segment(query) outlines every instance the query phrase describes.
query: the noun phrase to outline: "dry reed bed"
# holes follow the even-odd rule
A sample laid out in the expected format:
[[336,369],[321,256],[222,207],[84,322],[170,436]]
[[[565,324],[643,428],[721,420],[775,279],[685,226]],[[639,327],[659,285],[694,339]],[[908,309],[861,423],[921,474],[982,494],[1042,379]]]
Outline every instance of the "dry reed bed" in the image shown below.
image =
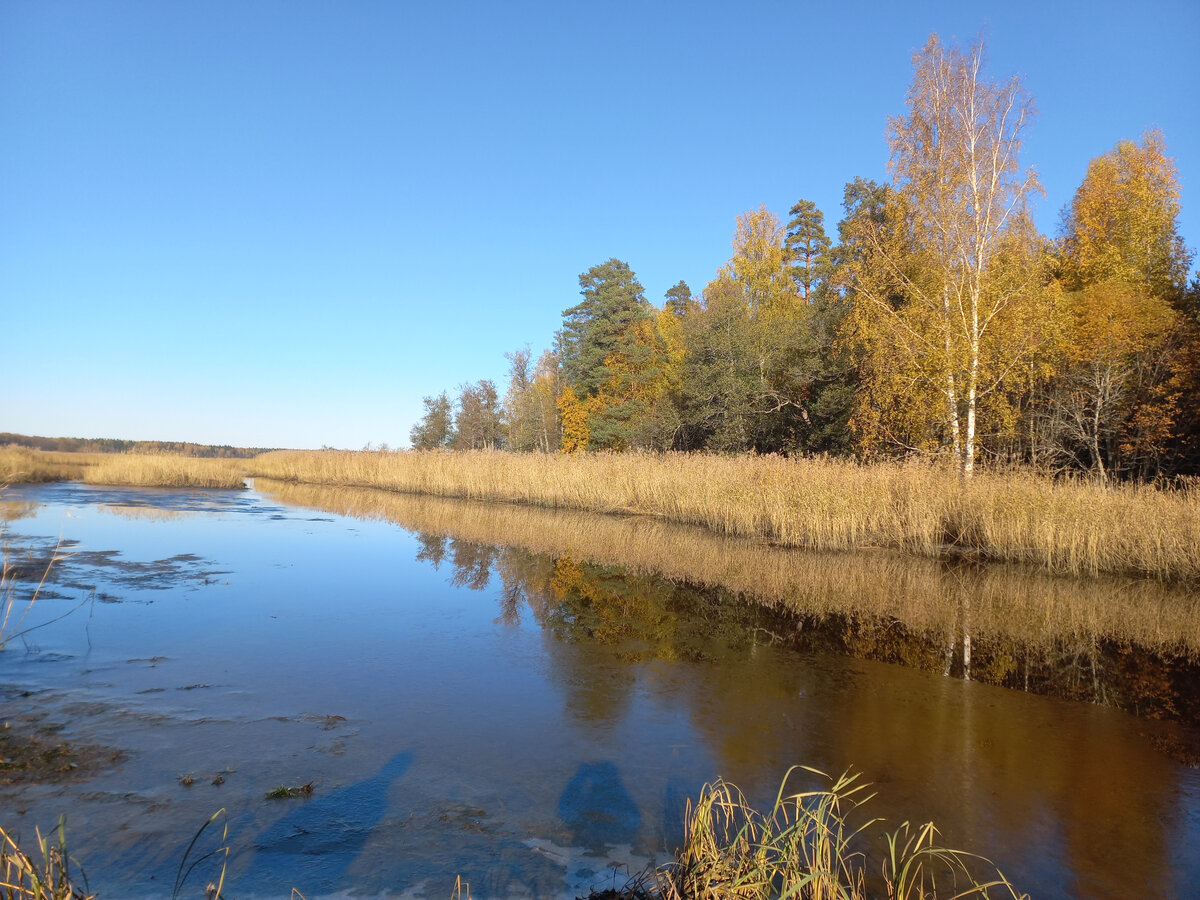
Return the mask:
[[85,470],[101,458],[101,454],[83,454],[60,452],[48,452],[12,445],[0,447],[0,484],[35,483],[77,479],[81,478]]
[[244,487],[245,461],[235,459],[203,458],[167,455],[135,455],[115,454],[100,456],[96,462],[83,471],[82,479],[85,483],[103,485],[151,486],[181,488],[240,488]]
[[14,446],[0,447],[0,484],[27,483],[72,480],[101,485],[218,488],[240,488],[244,486],[246,461],[238,459],[204,458],[170,455],[49,452]]
[[756,601],[810,615],[841,614],[895,618],[914,631],[947,635],[960,625],[963,611],[968,609],[972,628],[1031,647],[1047,647],[1054,643],[1085,644],[1108,638],[1133,642],[1157,651],[1200,658],[1200,598],[1186,587],[1141,579],[1107,577],[1068,580],[1014,566],[948,566],[943,562],[891,553],[802,552],[645,517],[620,517],[501,503],[464,503],[451,499],[370,489],[329,487],[260,480],[255,487],[287,504],[366,519],[394,522],[408,530],[475,543],[515,547],[535,553],[623,567],[629,570],[727,590]]
[[250,474],[279,480],[315,484],[376,487],[401,492],[654,516],[675,522],[702,526],[718,533],[819,550],[890,548],[933,558],[967,552],[989,559],[1033,565],[1060,574],[1134,573],[1164,579],[1200,579],[1200,495],[1195,488],[1169,492],[1146,486],[1106,486],[1082,479],[1052,480],[1030,472],[981,473],[966,482],[941,465],[914,461],[862,464],[847,460],[675,454],[521,454],[498,452],[312,452],[276,451],[249,461]]

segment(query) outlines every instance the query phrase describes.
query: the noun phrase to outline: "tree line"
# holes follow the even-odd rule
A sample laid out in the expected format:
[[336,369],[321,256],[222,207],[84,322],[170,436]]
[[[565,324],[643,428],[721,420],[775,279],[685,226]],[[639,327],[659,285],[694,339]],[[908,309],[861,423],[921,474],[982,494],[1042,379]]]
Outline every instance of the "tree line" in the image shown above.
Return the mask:
[[247,448],[228,445],[212,445],[187,442],[143,441],[103,438],[43,437],[1,432],[0,437],[0,447],[11,445],[52,452],[135,454],[160,454],[204,458],[251,458],[274,448]]
[[1188,281],[1193,256],[1177,232],[1181,189],[1162,133],[1152,130],[1093,159],[1053,238],[1041,235],[1031,221],[1030,200],[1042,190],[1035,173],[1018,159],[1033,107],[1018,78],[995,82],[983,77],[981,45],[946,46],[934,35],[916,56],[905,112],[888,122],[889,183],[857,178],[847,185],[835,238],[828,235],[821,210],[805,199],[791,207],[786,224],[763,206],[737,217],[732,255],[698,296],[681,280],[654,306],[628,263],[610,258],[580,275],[580,302],[567,309],[551,347],[535,361],[528,347],[509,353],[509,383],[503,396],[489,379],[424,399],[425,413],[410,434],[413,447],[561,451],[647,449],[859,454],[939,453],[949,455],[968,476],[980,460],[1023,461],[1060,470],[1091,470],[1102,478],[1200,472],[1200,277]]

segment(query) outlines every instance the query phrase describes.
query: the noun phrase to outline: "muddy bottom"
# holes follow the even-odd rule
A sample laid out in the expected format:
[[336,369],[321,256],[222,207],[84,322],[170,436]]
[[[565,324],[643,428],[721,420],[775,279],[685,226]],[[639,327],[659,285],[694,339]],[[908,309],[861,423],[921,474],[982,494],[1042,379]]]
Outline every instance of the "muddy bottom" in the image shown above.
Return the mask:
[[65,722],[53,721],[45,709],[45,701],[34,693],[11,686],[0,687],[0,706],[4,711],[4,718],[0,723],[0,786],[43,785],[65,784],[84,781],[107,769],[113,768],[125,760],[127,754],[121,749],[71,740],[63,734],[69,728]]

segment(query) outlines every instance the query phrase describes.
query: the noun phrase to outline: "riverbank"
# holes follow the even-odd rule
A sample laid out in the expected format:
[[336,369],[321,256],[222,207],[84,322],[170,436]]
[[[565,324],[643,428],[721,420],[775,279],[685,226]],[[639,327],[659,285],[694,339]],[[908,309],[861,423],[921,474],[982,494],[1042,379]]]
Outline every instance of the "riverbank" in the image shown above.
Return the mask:
[[245,475],[303,484],[381,488],[398,492],[652,517],[785,546],[821,550],[891,549],[928,558],[962,557],[1021,564],[1062,575],[1120,574],[1184,581],[1200,580],[1200,489],[1194,486],[1168,490],[1146,485],[1102,484],[1083,478],[1054,479],[1029,470],[983,471],[966,481],[945,465],[921,461],[861,463],[845,459],[624,453],[555,454],[483,452],[273,451],[246,461],[162,456],[45,454],[18,448],[0,450],[0,481],[54,480],[55,476],[97,484],[221,488],[240,487]]
[[1030,471],[981,472],[966,482],[946,466],[918,461],[865,463],[837,459],[667,454],[522,454],[498,452],[278,452],[249,460],[249,474],[297,483],[374,487],[403,492],[613,513],[646,515],[785,546],[824,550],[886,548],[931,558],[970,555],[984,559],[1023,564],[1066,575],[1134,574],[1168,580],[1200,580],[1200,492],[1193,488],[1171,492],[1140,485],[1103,485],[1084,479],[1054,480]]
[[236,489],[244,487],[247,460],[242,459],[193,457],[165,454],[117,454],[44,451],[11,445],[0,448],[0,485],[16,483],[38,483],[69,480],[92,484],[151,487]]

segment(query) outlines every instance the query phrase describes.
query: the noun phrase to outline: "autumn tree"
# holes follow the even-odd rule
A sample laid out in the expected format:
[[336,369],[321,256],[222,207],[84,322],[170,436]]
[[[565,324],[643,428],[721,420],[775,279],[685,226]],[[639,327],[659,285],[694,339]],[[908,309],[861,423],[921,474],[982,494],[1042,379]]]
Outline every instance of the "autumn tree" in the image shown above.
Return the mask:
[[1079,289],[1091,283],[1118,282],[1140,286],[1153,295],[1178,305],[1186,286],[1191,256],[1176,228],[1181,206],[1178,179],[1174,161],[1167,154],[1165,139],[1161,131],[1151,131],[1144,134],[1140,143],[1122,139],[1112,151],[1092,160],[1083,181],[1063,215],[1063,233],[1061,251],[1062,278],[1067,289]]
[[495,384],[490,379],[476,382],[461,385],[455,424],[455,433],[453,445],[456,449],[498,449],[504,445],[504,425],[502,412]]
[[423,398],[424,413],[421,418],[410,431],[410,441],[412,448],[417,450],[442,449],[449,447],[454,438],[453,415],[453,405],[446,392],[434,396],[427,396]]
[[[1150,293],[1126,282],[1114,281],[1091,285],[1063,297],[1063,309],[1066,320],[1066,334],[1063,344],[1064,363],[1056,384],[1051,409],[1054,452],[1081,468],[1091,468],[1103,479],[1122,457],[1162,442],[1169,432],[1174,412],[1170,398],[1155,396],[1154,387],[1162,387],[1169,369],[1159,365],[1174,320],[1171,305]],[[1152,412],[1148,417],[1138,408],[1148,406]]]
[[[863,350],[876,356],[866,368],[878,370],[888,368],[876,355],[890,351],[907,362],[907,371],[886,373],[891,384],[877,383],[878,392],[897,391],[890,405],[904,407],[905,376],[914,376],[924,397],[937,396],[938,411],[928,411],[965,475],[971,475],[976,460],[982,401],[1005,386],[1031,348],[1023,333],[1038,275],[1035,233],[1027,215],[1027,200],[1039,188],[1033,171],[1019,169],[1020,140],[1032,113],[1032,102],[1016,78],[1000,83],[982,78],[983,49],[979,42],[965,50],[943,46],[935,34],[914,58],[914,78],[908,94],[906,115],[890,119],[888,131],[893,192],[887,217],[860,216],[855,239],[865,248],[854,274],[855,322]],[[871,335],[887,334],[886,342],[868,340]]]
[[789,269],[791,258],[784,244],[785,232],[777,217],[762,207],[739,216],[733,242],[734,255],[705,289],[701,309],[685,319],[687,351],[684,364],[683,391],[689,434],[714,449],[796,450],[807,447],[813,425],[812,416],[816,362],[819,355],[813,326],[814,308],[801,300]]
[[[600,449],[644,449],[663,450],[670,449],[679,420],[671,396],[671,361],[667,344],[659,330],[659,319],[639,321],[634,327],[632,337],[605,358],[606,380],[590,401],[590,440],[593,447]],[[659,316],[669,330],[674,324],[672,313]]]
[[1146,476],[1159,468],[1170,443],[1187,444],[1196,421],[1197,387],[1195,360],[1200,359],[1200,331],[1188,310],[1186,284],[1191,257],[1177,231],[1180,192],[1175,168],[1160,132],[1148,132],[1139,144],[1124,139],[1111,151],[1091,161],[1083,181],[1063,215],[1063,230],[1057,259],[1063,295],[1062,373],[1050,393],[1047,415],[1053,452],[1104,476],[1113,471]]
[[577,395],[568,384],[562,390],[557,399],[557,407],[560,420],[562,424],[561,449],[564,453],[573,453],[587,450],[590,438],[588,406]]
[[[558,339],[563,380],[570,393],[560,390],[558,408],[564,431],[564,443],[577,447],[584,431],[579,416],[586,415],[586,446],[591,449],[662,448],[669,445],[674,428],[669,404],[665,402],[667,347],[656,326],[653,307],[644,297],[642,287],[628,264],[612,258],[580,275],[582,302],[564,312],[564,324]],[[686,285],[677,287],[676,295],[687,308]]]

